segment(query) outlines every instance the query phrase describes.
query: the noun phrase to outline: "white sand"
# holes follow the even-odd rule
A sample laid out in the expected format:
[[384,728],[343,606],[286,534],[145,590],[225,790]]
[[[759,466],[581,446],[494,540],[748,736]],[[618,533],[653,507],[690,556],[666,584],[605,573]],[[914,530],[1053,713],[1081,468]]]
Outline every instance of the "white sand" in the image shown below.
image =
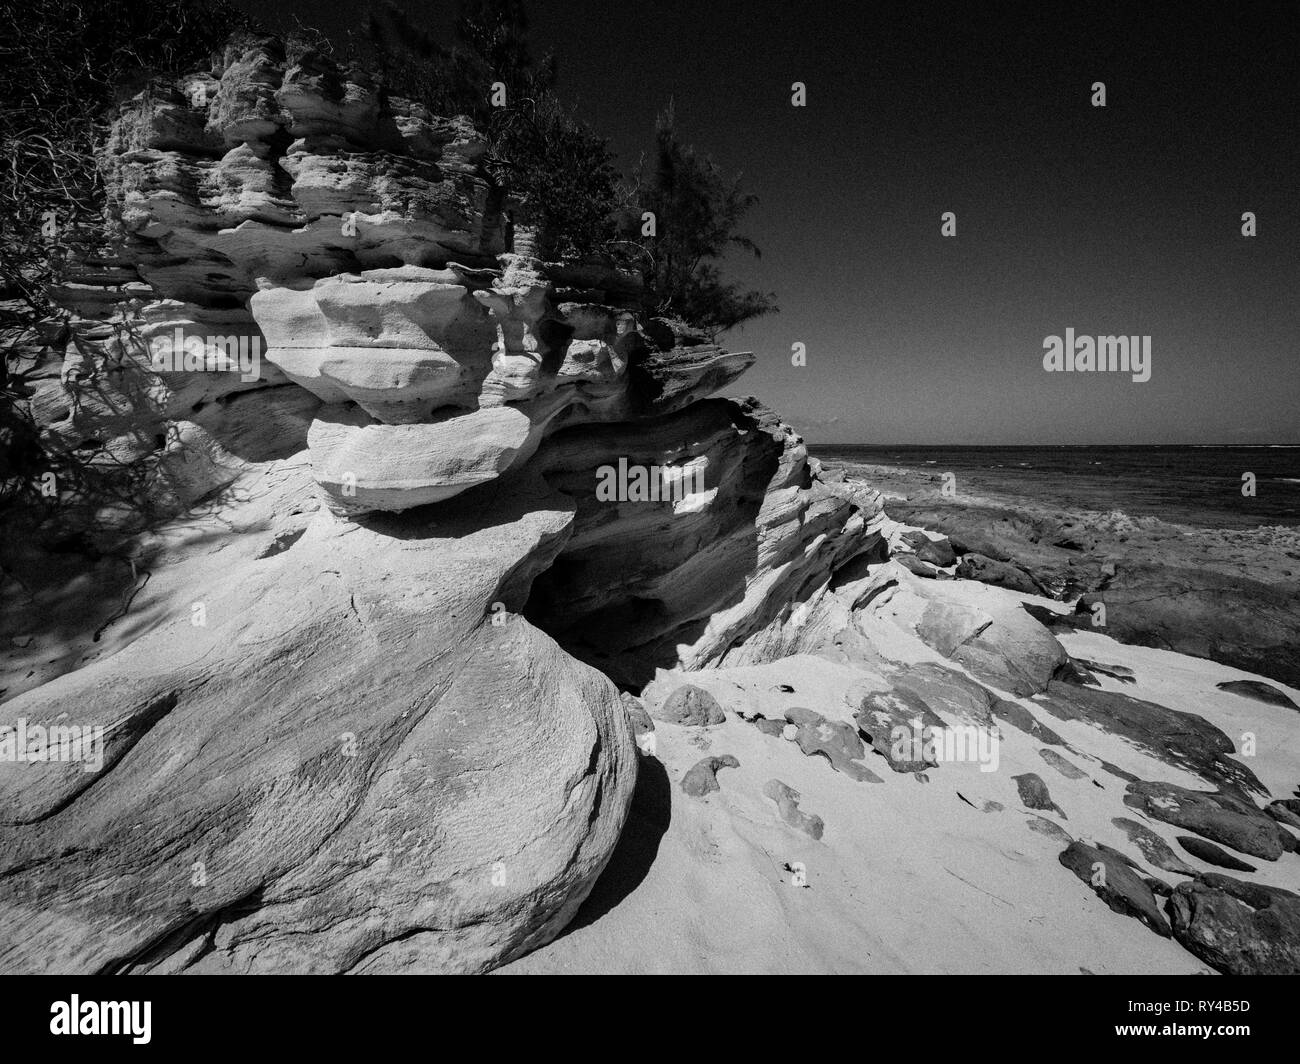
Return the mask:
[[[656,723],[656,752],[671,791],[671,821],[643,881],[600,916],[503,970],[513,972],[696,972],[1033,973],[1190,973],[1210,970],[1178,944],[1111,910],[1057,858],[1065,843],[1029,829],[1031,817],[1053,818],[1075,838],[1107,843],[1142,861],[1142,855],[1110,821],[1118,815],[1145,822],[1194,867],[1213,868],[1180,851],[1170,826],[1150,821],[1122,804],[1125,784],[1088,758],[1058,750],[1092,778],[1069,780],[1039,756],[1042,744],[1015,728],[1004,727],[997,772],[982,772],[976,763],[945,764],[928,772],[929,783],[891,771],[883,758],[869,753],[866,762],[885,783],[859,783],[736,717],[736,709],[779,718],[785,706],[804,705],[832,718],[853,721],[849,692],[882,685],[879,674],[802,654],[766,665],[660,677],[645,693],[650,703],[683,681],[709,689],[728,712],[726,723],[702,730]],[[1118,643],[1087,631],[1062,639],[1072,654],[1134,669],[1134,685],[1102,678],[1105,688],[1201,714],[1235,738],[1250,728],[1257,732],[1258,756],[1242,758],[1277,796],[1288,796],[1300,782],[1296,713],[1214,690],[1215,682],[1249,675],[1207,661]],[[1146,778],[1210,790],[1207,782],[1158,760],[1123,739],[1083,723],[1058,721],[1028,699],[1018,700],[1077,749]],[[774,777],[802,792],[800,808],[825,819],[825,837],[817,843],[782,822],[761,788]],[[886,659],[907,663],[942,659],[912,635],[877,617],[862,617],[863,628]],[[700,799],[686,796],[677,785],[688,769],[706,754],[733,754],[741,767],[718,772],[721,791]],[[1012,776],[1037,772],[1069,819],[1023,809]],[[1245,879],[1295,888],[1300,882],[1300,855],[1286,854]],[[807,888],[795,887],[785,864],[806,866]],[[1004,811],[984,812],[961,800],[958,792],[977,807],[994,800]],[[1172,887],[1183,877],[1148,869]],[[1019,598],[999,589],[984,588],[978,593]],[[775,689],[781,682],[795,687],[791,695]]]

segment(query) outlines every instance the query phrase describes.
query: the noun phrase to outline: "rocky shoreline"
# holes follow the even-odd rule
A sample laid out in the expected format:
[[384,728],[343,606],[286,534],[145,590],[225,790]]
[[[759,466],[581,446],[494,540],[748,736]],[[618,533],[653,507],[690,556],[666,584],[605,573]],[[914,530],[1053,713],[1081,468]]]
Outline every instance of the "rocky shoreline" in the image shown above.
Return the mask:
[[[971,553],[993,561],[967,560],[958,575],[1011,585],[1076,604],[1075,617],[1054,623],[1100,627],[1122,642],[1172,650],[1229,664],[1293,686],[1300,685],[1300,527],[1276,526],[1245,530],[1198,528],[1117,512],[1063,511],[1024,497],[968,493],[944,494],[942,475],[889,466],[844,464],[844,474],[870,483],[881,491],[892,517],[950,535],[971,545]],[[1028,577],[1028,583],[1006,568],[1008,564]]]
[[[472,124],[431,114],[312,53],[294,58],[268,38],[228,48],[212,68],[124,103],[105,177],[127,229],[121,253],[68,291],[69,326],[32,352],[30,413],[51,447],[101,446],[140,476],[163,516],[45,543],[5,537],[0,726],[0,971],[30,973],[402,973],[514,971],[1300,972],[1300,802],[1294,533],[1203,536],[1115,515],[1037,514],[1031,506],[900,492],[890,471],[824,468],[794,429],[753,398],[719,396],[754,362],[680,323],[636,313],[628,276],[598,264],[542,262],[506,227]],[[266,355],[259,377],[151,359],[150,340],[243,333]],[[12,735],[50,735],[67,726],[102,728],[97,772],[68,757],[15,758]],[[609,498],[603,469],[672,470],[688,490]]]

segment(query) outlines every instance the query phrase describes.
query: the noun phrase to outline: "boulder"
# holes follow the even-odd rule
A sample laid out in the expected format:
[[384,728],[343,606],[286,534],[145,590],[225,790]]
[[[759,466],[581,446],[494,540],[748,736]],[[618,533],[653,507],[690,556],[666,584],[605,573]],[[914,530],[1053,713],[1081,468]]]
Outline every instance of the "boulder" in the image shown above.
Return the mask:
[[721,789],[716,776],[717,772],[723,768],[738,768],[740,763],[733,755],[721,755],[705,757],[695,764],[685,775],[681,781],[680,786],[684,793],[692,797],[701,797]]
[[1017,786],[1021,802],[1026,808],[1054,812],[1063,818],[1068,819],[1065,813],[1051,798],[1049,790],[1041,777],[1034,773],[1026,773],[1012,777]]
[[707,691],[694,685],[686,684],[675,689],[651,715],[656,719],[665,722],[687,726],[698,727],[720,724],[725,720],[725,714],[715,698]]
[[[1287,805],[1284,801],[1279,800],[1269,803],[1264,810],[1277,822],[1296,829],[1300,831],[1300,815]],[[1296,804],[1293,798],[1291,803]]]
[[1148,827],[1128,818],[1117,817],[1112,819],[1112,824],[1124,831],[1130,842],[1137,846],[1147,862],[1157,868],[1178,874],[1191,876],[1197,874],[1195,869],[1180,858],[1164,840]]
[[1031,695],[1043,690],[1069,658],[1051,632],[1017,604],[974,584],[948,583],[924,590],[925,606],[914,626],[918,637],[968,670],[981,682],[1016,695]]
[[864,696],[854,718],[858,729],[867,738],[873,749],[884,758],[895,772],[906,773],[923,771],[937,763],[926,759],[924,749],[926,735],[931,728],[946,728],[946,722],[934,712],[924,698],[910,687],[898,687],[891,691],[869,693]]
[[917,634],[925,643],[947,657],[952,657],[957,648],[969,640],[978,636],[993,624],[993,618],[982,610],[961,604],[932,598],[927,604],[917,627]]
[[1282,837],[1283,829],[1265,813],[1249,803],[1221,792],[1193,791],[1170,783],[1140,781],[1128,784],[1124,803],[1154,819],[1186,829],[1245,854],[1275,862],[1289,847]]
[[920,531],[909,531],[901,537],[902,541],[912,548],[915,557],[922,562],[942,568],[956,564],[956,555],[949,540],[945,537],[933,538]]
[[1173,935],[1180,944],[1221,973],[1237,975],[1300,975],[1300,895],[1278,888],[1246,883],[1221,874],[1212,873],[1178,885],[1170,899],[1168,908]]
[[1171,931],[1169,923],[1161,912],[1154,893],[1149,885],[1123,856],[1112,850],[1107,851],[1075,840],[1059,856],[1060,863],[1093,889],[1112,911],[1135,918],[1163,937],[1170,937]]
[[1184,850],[1203,861],[1230,870],[1249,873],[1257,871],[1255,867],[1237,859],[1215,844],[1204,839],[1192,836],[1176,836],[1177,840]]
[[1237,793],[1262,792],[1263,786],[1253,772],[1229,755],[1235,753],[1234,743],[1226,734],[1197,714],[1174,709],[1116,692],[1053,681],[1034,702],[1060,720],[1079,720],[1131,741],[1166,763],[1189,771]]
[[815,711],[804,707],[791,707],[785,711],[786,720],[796,729],[794,740],[806,756],[820,755],[830,762],[833,768],[860,782],[883,782],[860,761],[866,754],[866,748],[853,726],[843,722],[829,720]]
[[1300,600],[1289,587],[1272,585],[1240,573],[1228,574],[1204,568],[1139,563],[1120,566],[1102,589],[1083,595],[1076,607],[1085,615],[1095,601],[1105,602],[1107,634],[1123,642],[1166,649],[1209,659],[1300,688],[1300,644],[1294,636],[1300,628]]
[[1234,680],[1222,682],[1215,685],[1218,689],[1268,704],[1293,709],[1300,709],[1296,702],[1284,692],[1272,685],[1257,681]]
[[1045,592],[1028,573],[1012,563],[997,560],[979,554],[967,553],[962,558],[955,573],[959,578],[975,580],[1024,594],[1041,595]]
[[932,539],[916,548],[916,555],[919,560],[932,564],[941,568],[945,568],[956,564],[957,558],[948,539],[942,538]]

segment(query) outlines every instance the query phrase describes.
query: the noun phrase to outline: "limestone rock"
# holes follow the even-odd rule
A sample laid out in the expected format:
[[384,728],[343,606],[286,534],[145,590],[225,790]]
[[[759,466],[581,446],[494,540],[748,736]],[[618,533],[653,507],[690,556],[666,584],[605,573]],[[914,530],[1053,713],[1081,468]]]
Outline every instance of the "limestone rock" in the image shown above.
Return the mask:
[[634,736],[639,739],[642,735],[651,733],[655,730],[653,720],[645,708],[641,700],[626,692],[620,694],[620,699],[632,728]]

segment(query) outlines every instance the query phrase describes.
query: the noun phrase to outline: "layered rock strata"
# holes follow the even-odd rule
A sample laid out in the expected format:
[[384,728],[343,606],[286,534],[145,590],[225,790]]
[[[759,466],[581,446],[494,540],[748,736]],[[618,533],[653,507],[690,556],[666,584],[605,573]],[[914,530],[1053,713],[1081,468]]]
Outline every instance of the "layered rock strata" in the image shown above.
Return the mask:
[[[510,240],[510,198],[482,170],[483,141],[466,120],[441,118],[322,58],[258,39],[231,45],[209,70],[144,92],[121,110],[104,156],[107,185],[124,236],[112,254],[84,265],[59,294],[69,315],[34,352],[32,410],[48,444],[133,469],[170,523],[140,535],[131,514],[98,512],[94,527],[111,525],[122,606],[47,623],[59,584],[22,599],[23,647],[52,663],[8,688],[3,723],[103,727],[102,763],[94,773],[34,762],[0,767],[0,969],[54,972],[333,972],[486,970],[549,941],[572,917],[616,846],[636,778],[634,726],[609,675],[631,683],[655,663],[698,667],[725,654],[878,540],[879,497],[823,481],[796,434],[753,400],[709,399],[753,363],[680,326],[639,315],[637,279],[599,264],[538,262]],[[619,462],[689,473],[701,490],[656,501],[596,498],[602,469]]]

